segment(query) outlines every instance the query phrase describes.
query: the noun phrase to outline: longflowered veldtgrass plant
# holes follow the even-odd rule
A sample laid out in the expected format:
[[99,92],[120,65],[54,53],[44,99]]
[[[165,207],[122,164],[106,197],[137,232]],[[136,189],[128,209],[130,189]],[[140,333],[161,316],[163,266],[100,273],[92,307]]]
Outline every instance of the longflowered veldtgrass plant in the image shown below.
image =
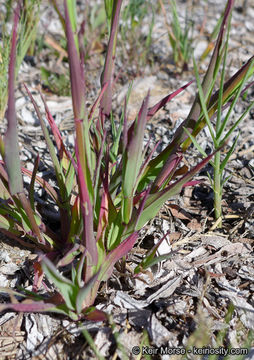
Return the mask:
[[[106,318],[105,314],[93,307],[101,283],[109,279],[116,263],[128,254],[138,239],[139,231],[149,220],[153,219],[166,201],[180,192],[183,186],[194,185],[193,176],[211,160],[214,154],[208,156],[193,168],[189,169],[181,164],[184,152],[199,132],[206,124],[203,113],[202,98],[197,94],[188,117],[176,131],[174,138],[162,152],[153,158],[155,149],[146,157],[147,147],[143,148],[144,133],[147,121],[169,101],[186,88],[190,83],[170,94],[153,106],[149,108],[149,93],[145,98],[135,121],[129,127],[126,114],[127,99],[120,124],[116,125],[112,111],[112,87],[118,25],[122,0],[113,1],[110,35],[103,72],[101,78],[101,91],[89,112],[86,107],[86,98],[83,43],[84,35],[84,22],[78,30],[74,0],[64,1],[64,15],[57,9],[66,33],[76,139],[75,144],[75,151],[72,155],[65,146],[61,135],[43,98],[47,119],[55,140],[58,157],[40,111],[28,88],[26,88],[40,122],[53,164],[57,181],[57,190],[37,175],[39,157],[35,159],[34,171],[30,172],[20,166],[14,93],[15,81],[15,61],[18,21],[18,8],[15,14],[9,70],[8,107],[6,115],[8,125],[4,140],[0,137],[0,150],[3,159],[0,163],[0,196],[2,200],[0,210],[0,225],[1,231],[25,245],[33,247],[41,253],[34,265],[34,281],[33,292],[22,290],[25,301],[18,303],[0,304],[0,310],[11,309],[17,311],[50,311],[64,314],[77,321],[84,317],[95,320],[102,320]],[[212,94],[219,65],[221,61],[224,47],[224,37],[233,4],[233,0],[228,0],[222,24],[210,63],[201,86],[205,99]],[[54,231],[50,228],[35,202],[35,183],[43,187],[60,212],[60,230]],[[231,80],[232,85],[229,92],[227,86],[223,90],[223,104],[231,100],[239,87],[244,67]],[[44,274],[54,284],[57,290],[52,290],[47,297],[36,293],[42,283]],[[152,249],[135,273],[152,264],[156,249]],[[220,95],[215,93],[209,100],[214,112],[218,109],[217,101]],[[28,192],[24,191],[22,174],[30,176],[31,180]],[[106,129],[111,118],[112,142],[109,133]],[[62,275],[61,268],[69,265],[69,271]],[[13,291],[5,288],[6,292],[16,295]],[[186,127],[191,135],[186,135]],[[97,107],[99,115],[95,117]]]

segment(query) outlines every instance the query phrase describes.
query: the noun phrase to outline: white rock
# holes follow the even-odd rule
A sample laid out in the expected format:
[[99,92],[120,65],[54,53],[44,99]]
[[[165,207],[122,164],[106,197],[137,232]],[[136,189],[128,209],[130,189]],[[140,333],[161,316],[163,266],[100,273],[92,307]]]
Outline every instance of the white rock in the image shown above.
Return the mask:
[[39,121],[34,115],[31,111],[30,111],[24,106],[21,111],[21,117],[24,122],[29,124],[30,125],[37,126],[39,125]]
[[206,49],[208,45],[207,41],[204,40],[199,42],[198,43],[194,50],[194,57],[195,59],[199,59],[203,53]]
[[17,99],[16,102],[16,109],[17,111],[26,104],[26,100],[25,97],[21,97]]

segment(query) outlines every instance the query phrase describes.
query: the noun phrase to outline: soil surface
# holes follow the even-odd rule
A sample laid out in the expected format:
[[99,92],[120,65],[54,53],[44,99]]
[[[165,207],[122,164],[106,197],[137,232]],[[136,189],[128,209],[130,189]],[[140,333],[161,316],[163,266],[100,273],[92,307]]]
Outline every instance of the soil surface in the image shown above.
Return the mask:
[[[220,353],[212,359],[223,359],[224,350],[234,349],[246,359],[254,359],[254,255],[253,251],[254,231],[254,112],[252,109],[232,135],[228,144],[221,152],[226,155],[235,138],[239,136],[236,147],[226,167],[224,177],[228,178],[223,189],[223,207],[222,228],[218,228],[213,214],[213,193],[207,173],[212,174],[212,168],[210,164],[194,178],[201,182],[194,187],[185,187],[179,196],[169,200],[160,211],[157,217],[142,230],[138,242],[127,259],[126,272],[121,274],[120,267],[115,269],[111,279],[101,287],[95,306],[110,315],[108,323],[96,323],[84,321],[81,328],[68,319],[50,314],[33,314],[8,312],[0,314],[0,359],[98,359],[81,332],[85,328],[90,334],[101,355],[108,359],[208,359],[208,345]],[[39,153],[41,160],[39,174],[54,183],[52,176],[52,165],[34,109],[27,96],[23,86],[24,81],[43,110],[38,91],[41,86],[49,108],[70,149],[74,143],[74,129],[71,99],[68,95],[68,82],[60,89],[52,85],[53,80],[46,85],[41,78],[41,67],[68,76],[68,67],[58,46],[63,33],[60,22],[51,6],[42,2],[38,34],[48,46],[44,46],[32,57],[26,57],[19,72],[16,95],[22,165],[32,171],[35,156]],[[117,119],[120,114],[129,84],[133,80],[133,88],[128,107],[128,121],[133,121],[145,96],[150,88],[150,106],[166,95],[195,78],[191,59],[184,70],[174,64],[164,16],[158,1],[153,1],[156,10],[151,45],[147,51],[144,45],[152,19],[152,12],[148,13],[134,32],[139,38],[139,44],[131,33],[125,43],[119,38],[119,46],[116,58],[116,78],[113,109]],[[195,0],[176,2],[182,24],[186,10],[193,27],[192,34],[192,46],[198,63],[201,77],[207,67],[210,55],[200,62],[200,57],[210,42],[211,35],[224,8],[225,1]],[[233,11],[227,63],[227,78],[235,73],[254,53],[254,2],[238,0]],[[33,263],[37,255],[34,250],[25,248],[20,244],[2,234],[0,246],[0,286],[15,289],[21,286],[31,291],[33,279]],[[170,141],[176,128],[187,116],[197,89],[194,83],[161,110],[148,124],[145,142],[150,138],[150,149],[158,140],[162,141],[156,151],[161,151]],[[106,41],[104,37],[96,37],[88,27],[89,53],[86,63],[86,82],[89,108],[98,94]],[[135,278],[132,271],[147,251],[167,233],[158,251],[159,255],[170,254],[169,258]],[[254,91],[252,86],[245,97],[238,102],[231,118],[229,126],[235,122],[253,99]],[[204,129],[198,138],[199,145],[208,153],[213,152],[213,145],[208,131]],[[191,147],[186,154],[184,161],[190,167],[200,162],[201,156],[195,148]],[[168,25],[172,21],[168,2],[164,1]],[[1,291],[0,302],[9,301],[9,297]],[[83,16],[84,5],[79,3],[79,18]],[[2,135],[6,129],[6,119],[0,126]],[[240,359],[231,351],[228,359]],[[39,192],[42,207],[44,205],[43,194]],[[203,349],[203,353],[195,353],[195,349]]]

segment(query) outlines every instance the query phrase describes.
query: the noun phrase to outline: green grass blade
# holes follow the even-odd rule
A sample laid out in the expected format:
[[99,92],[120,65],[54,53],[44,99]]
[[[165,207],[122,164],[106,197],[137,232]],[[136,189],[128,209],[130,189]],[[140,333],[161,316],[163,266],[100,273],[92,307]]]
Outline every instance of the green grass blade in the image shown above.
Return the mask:
[[230,129],[221,141],[221,144],[225,142],[230,136],[233,132],[238,126],[241,122],[246,116],[253,107],[254,105],[254,100],[247,108],[239,118]]
[[100,353],[96,345],[95,344],[93,339],[89,333],[87,329],[83,328],[82,327],[82,332],[84,337],[89,345],[93,351],[95,355],[98,360],[105,360],[105,359]]
[[86,306],[87,308],[87,301],[86,301],[90,294],[92,287],[94,286],[96,281],[98,277],[98,273],[97,273],[80,289],[79,290],[76,299],[76,310],[79,315],[82,311],[83,311]]
[[231,22],[229,22],[229,25],[227,31],[227,37],[225,45],[224,57],[223,62],[222,71],[221,75],[219,92],[218,101],[217,115],[216,124],[216,138],[219,142],[219,133],[218,135],[221,125],[222,106],[223,104],[223,96],[224,84],[226,68],[226,62],[228,50],[228,43],[229,39],[230,27]]
[[230,148],[230,149],[227,153],[227,154],[223,160],[220,165],[220,173],[222,174],[224,169],[226,165],[229,160],[230,157],[234,151],[239,137],[239,133]]
[[[247,71],[243,72],[243,77],[240,76],[239,79],[238,83],[236,85],[235,89],[233,89],[233,93],[236,92],[236,95],[235,95],[233,100],[227,113],[224,120],[221,125],[218,131],[218,137],[219,139],[225,129],[226,126],[228,122],[230,116],[235,106],[237,101],[239,98],[241,94],[247,79],[253,74],[254,68],[254,58],[253,58],[250,63],[247,69]],[[238,88],[236,87],[239,86]]]
[[44,257],[42,261],[42,266],[43,270],[48,278],[50,279],[59,290],[61,294],[64,299],[67,306],[69,310],[75,310],[76,306],[75,301],[78,291],[78,290],[71,281],[62,275],[61,274],[50,260],[46,257]]
[[127,147],[124,155],[123,156],[123,193],[122,214],[123,222],[128,223],[131,217],[133,206],[133,198],[137,185],[137,178],[139,173],[142,160],[142,152],[143,142],[147,116],[149,92],[142,105],[137,119],[134,125],[133,132],[129,137]]
[[201,155],[202,153],[203,157],[206,157],[207,155],[200,145],[198,143],[195,137],[193,136],[192,135],[188,129],[187,128],[183,128],[184,130],[190,138],[193,144],[197,149],[200,153]]
[[77,53],[79,54],[79,43],[78,39],[77,22],[77,15],[76,4],[76,0],[66,0],[67,7],[70,21],[73,34],[74,34],[74,39]]
[[214,131],[213,126],[210,120],[206,104],[208,95],[208,93],[206,97],[205,98],[204,93],[201,84],[198,72],[197,65],[194,58],[193,59],[193,60],[195,75],[197,82],[199,97],[201,106],[205,119],[207,125],[214,144],[216,144],[217,143],[216,138]]

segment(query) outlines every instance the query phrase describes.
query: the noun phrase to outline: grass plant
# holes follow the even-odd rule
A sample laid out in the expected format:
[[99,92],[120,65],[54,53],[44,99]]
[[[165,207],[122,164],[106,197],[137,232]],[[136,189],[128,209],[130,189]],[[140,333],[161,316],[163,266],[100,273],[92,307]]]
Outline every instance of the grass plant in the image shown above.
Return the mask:
[[[131,50],[128,51],[128,56],[132,61],[132,62],[137,64],[138,71],[142,65],[143,67],[147,60],[147,55],[149,50],[152,43],[152,32],[154,27],[155,21],[155,17],[156,7],[152,0],[147,1],[143,0],[130,0],[125,6],[122,11],[120,31],[121,37],[121,42],[122,48],[124,53],[126,53],[126,42],[128,41]],[[149,15],[153,16],[148,21],[148,31],[146,35],[141,34],[141,30],[145,20]]]
[[[194,68],[199,91],[200,102],[202,107],[202,111],[204,115],[206,123],[208,127],[213,144],[214,150],[218,150],[222,143],[225,143],[230,137],[247,115],[254,105],[254,101],[251,102],[239,117],[239,118],[230,123],[234,107],[241,96],[246,93],[246,89],[252,85],[253,85],[253,81],[247,85],[247,80],[252,77],[254,70],[254,56],[243,67],[244,71],[241,72],[237,86],[233,83],[228,82],[227,91],[225,91],[225,80],[226,64],[229,34],[229,29],[225,46],[223,64],[220,77],[220,86],[218,92],[218,103],[216,106],[217,110],[215,115],[212,115],[213,112],[209,103],[210,99],[204,96],[198,72],[197,66],[194,59]],[[224,157],[222,157],[221,151],[217,151],[215,155],[214,160],[210,162],[213,168],[213,178],[208,174],[214,193],[214,212],[218,227],[222,227],[222,201],[223,187],[230,176],[224,177],[224,170],[229,161],[237,143],[238,137],[237,135],[235,139]],[[229,94],[232,89],[234,89],[234,96],[228,105],[227,113],[223,112],[223,105],[224,99],[227,93]],[[193,143],[203,156],[206,157],[206,153],[204,151],[199,145],[196,139],[190,133],[186,128],[187,133],[193,141]],[[216,119],[214,124],[212,120],[214,118]]]
[[171,24],[168,23],[166,11],[164,5],[163,0],[159,0],[164,16],[166,26],[168,31],[168,35],[170,43],[173,53],[173,60],[175,65],[183,70],[187,70],[190,62],[192,51],[192,42],[193,44],[192,33],[193,23],[190,18],[187,14],[187,9],[186,11],[184,23],[184,28],[182,27],[177,9],[177,6],[175,0],[169,0],[171,10],[172,18]]
[[[92,320],[107,320],[107,315],[93,306],[102,282],[106,281],[110,278],[115,264],[126,256],[134,246],[139,236],[139,232],[149,220],[153,219],[166,201],[179,193],[184,186],[191,186],[197,184],[192,179],[212,158],[215,153],[220,151],[224,143],[220,141],[214,153],[207,156],[191,169],[181,163],[184,152],[203,128],[209,124],[203,102],[209,100],[208,115],[216,113],[221,107],[234,102],[241,89],[242,79],[247,78],[252,70],[246,74],[246,65],[241,68],[224,86],[220,92],[213,92],[219,67],[225,51],[225,36],[234,1],[228,0],[222,23],[210,63],[202,83],[198,82],[198,92],[188,117],[176,130],[174,138],[162,152],[155,156],[155,149],[147,156],[147,147],[143,148],[144,135],[147,121],[168,102],[190,85],[189,83],[165,97],[153,106],[149,106],[149,91],[145,98],[134,122],[129,125],[127,121],[127,97],[120,121],[117,123],[112,112],[113,79],[117,37],[122,0],[114,0],[112,4],[111,21],[109,39],[101,81],[101,90],[89,112],[86,106],[85,72],[84,65],[84,27],[82,22],[79,32],[77,22],[75,1],[64,0],[64,13],[57,9],[66,34],[75,130],[75,150],[72,154],[65,146],[61,135],[43,97],[45,112],[56,145],[55,149],[42,115],[29,89],[25,87],[41,125],[54,168],[57,185],[57,189],[37,175],[39,156],[35,159],[33,172],[21,167],[19,155],[17,124],[14,93],[15,85],[16,57],[18,39],[19,5],[15,12],[10,54],[8,88],[8,106],[6,116],[8,124],[4,139],[0,138],[0,150],[2,158],[0,165],[0,227],[2,232],[18,241],[24,246],[32,247],[40,254],[34,265],[34,283],[32,292],[24,289],[18,293],[8,289],[1,289],[10,294],[12,300],[17,294],[25,300],[20,302],[15,301],[0,305],[0,311],[8,309],[25,312],[54,312],[63,314],[76,321],[86,318]],[[52,229],[36,204],[35,197],[35,183],[45,189],[51,202],[60,214],[60,227],[57,231]],[[38,294],[41,284],[45,286],[44,275],[54,286],[47,290],[47,295]],[[146,260],[141,265],[147,267],[153,264],[156,250],[152,249],[147,255]],[[23,183],[23,174],[32,178],[29,187],[25,189]],[[63,268],[67,269],[63,275]]]
[[69,77],[64,74],[58,74],[54,72],[52,72],[43,67],[41,67],[41,80],[43,84],[43,87],[47,89],[49,91],[60,96],[70,96],[70,84]]
[[[235,310],[235,308],[232,303],[230,303],[226,314],[224,320],[225,325],[216,335],[212,340],[211,335],[211,326],[207,324],[207,318],[202,311],[200,305],[196,318],[196,328],[189,338],[186,346],[186,350],[190,350],[190,355],[188,355],[188,351],[186,351],[186,354],[181,357],[181,360],[194,359],[200,360],[203,359],[204,355],[193,355],[193,347],[200,349],[207,349],[207,353],[206,358],[209,360],[220,360],[222,355],[219,352],[223,347],[227,353],[223,358],[227,360],[234,358],[238,360],[243,360],[246,356],[251,346],[253,339],[253,333],[249,330],[245,340],[241,342],[241,347],[236,350],[236,351],[231,354],[231,350],[233,347],[227,336],[230,326],[230,322],[233,318],[233,314]],[[218,352],[218,353],[215,352],[215,348]],[[209,355],[209,349],[211,350]],[[240,354],[241,350],[243,354]],[[238,349],[239,353],[237,354]],[[214,351],[214,354],[211,352]]]

